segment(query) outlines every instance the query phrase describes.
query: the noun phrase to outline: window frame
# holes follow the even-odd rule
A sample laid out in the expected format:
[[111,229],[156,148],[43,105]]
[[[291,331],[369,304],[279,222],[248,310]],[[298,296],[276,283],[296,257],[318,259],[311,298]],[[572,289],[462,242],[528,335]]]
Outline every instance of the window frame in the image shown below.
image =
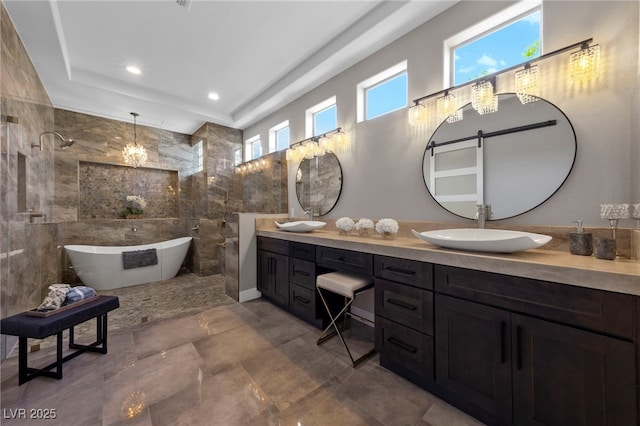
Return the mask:
[[314,133],[316,129],[315,122],[315,118],[317,114],[323,112],[332,107],[335,107],[336,111],[335,113],[336,119],[336,128],[338,122],[337,117],[338,113],[337,106],[336,97],[335,95],[305,110],[305,138],[309,138],[318,135]]
[[195,173],[201,172],[204,171],[204,143],[203,139],[201,139],[195,144],[197,159],[197,165],[195,169]]
[[[357,123],[374,119],[388,114],[395,111],[406,108],[409,102],[408,95],[408,85],[409,81],[408,66],[408,62],[405,58],[405,60],[374,75],[357,84],[356,88],[357,96],[357,111],[356,115]],[[367,119],[367,109],[368,91],[384,84],[404,74],[407,76],[406,82],[405,93],[406,100],[405,105]]]
[[[487,18],[444,40],[443,47],[444,66],[443,73],[443,88],[452,87],[454,82],[455,60],[455,49],[465,46],[507,26],[527,16],[536,12],[540,12],[540,32],[539,47],[540,55],[543,55],[543,7],[542,0],[533,0],[531,1],[521,1]],[[523,59],[522,64],[528,62]]]
[[[274,152],[279,151],[286,149],[290,146],[291,141],[290,136],[290,131],[289,120],[286,120],[274,126],[269,129],[269,154]],[[279,136],[278,138],[279,133],[285,129],[289,129],[289,139],[288,146],[278,149],[278,142]]]
[[[259,134],[245,140],[244,145],[244,151],[245,149],[244,157],[244,161],[249,161],[254,160],[258,158],[262,155],[261,139]],[[253,149],[256,143],[260,145],[260,149],[261,153],[258,157],[253,158]]]

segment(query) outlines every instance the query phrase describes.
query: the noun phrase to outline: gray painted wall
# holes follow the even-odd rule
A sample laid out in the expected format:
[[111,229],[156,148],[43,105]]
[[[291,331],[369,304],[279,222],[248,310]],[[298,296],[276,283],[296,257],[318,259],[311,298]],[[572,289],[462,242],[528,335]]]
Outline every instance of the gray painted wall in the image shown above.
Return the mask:
[[[429,195],[424,185],[421,172],[422,157],[428,138],[439,122],[418,130],[407,125],[406,109],[366,122],[356,123],[356,85],[361,81],[403,60],[408,59],[409,100],[443,89],[443,40],[508,6],[507,2],[463,1],[261,121],[245,129],[245,136],[260,134],[266,145],[269,128],[287,119],[290,123],[292,142],[304,139],[304,110],[333,95],[337,96],[338,124],[351,133],[354,146],[351,153],[340,156],[345,179],[341,198],[329,217],[338,218],[343,216],[372,218],[391,217],[399,220],[464,221],[441,208]],[[599,204],[607,202],[640,203],[640,159],[638,119],[639,103],[639,3],[635,1],[544,1],[543,6],[543,54],[591,37],[601,46],[605,74],[595,90],[577,93],[564,78],[547,78],[542,96],[563,110],[574,126],[578,143],[577,159],[573,170],[563,186],[551,199],[532,211],[500,223],[528,225],[569,225],[572,220],[583,219],[586,226],[607,226],[599,217]],[[297,217],[303,213],[293,191],[296,165],[289,165],[289,207]],[[620,227],[632,227],[634,223],[629,220],[620,222]],[[498,80],[498,92],[505,91]]]

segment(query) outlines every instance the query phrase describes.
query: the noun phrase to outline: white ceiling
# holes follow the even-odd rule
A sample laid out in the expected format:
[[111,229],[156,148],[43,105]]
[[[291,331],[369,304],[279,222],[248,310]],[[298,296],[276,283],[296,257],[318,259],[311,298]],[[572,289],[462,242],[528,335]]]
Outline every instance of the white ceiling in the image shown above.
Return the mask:
[[[130,122],[130,112],[138,112],[140,124],[191,134],[207,121],[242,129],[280,108],[451,6],[459,0],[367,1],[216,1],[192,0],[185,8],[173,0],[103,1],[95,0],[52,0],[48,1],[2,0],[55,107]],[[140,76],[128,73],[124,67],[134,64],[142,69]],[[221,98],[215,102],[207,98],[208,92],[217,92]]]

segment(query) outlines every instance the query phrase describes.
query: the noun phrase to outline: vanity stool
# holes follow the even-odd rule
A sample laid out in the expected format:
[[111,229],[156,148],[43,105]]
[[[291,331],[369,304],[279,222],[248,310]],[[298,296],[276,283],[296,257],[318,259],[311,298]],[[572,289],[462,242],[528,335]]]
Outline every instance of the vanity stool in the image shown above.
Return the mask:
[[[340,339],[350,358],[354,368],[371,356],[375,354],[375,348],[373,348],[365,354],[354,360],[354,359],[346,343],[336,322],[344,315],[344,320],[343,329],[346,328],[346,316],[348,315],[357,317],[365,322],[374,325],[371,321],[356,314],[351,313],[349,309],[357,294],[373,287],[373,279],[359,275],[341,272],[332,272],[317,276],[316,287],[327,312],[331,320],[330,324],[325,328],[317,341],[317,345],[319,345],[337,334]],[[345,304],[338,314],[333,315],[325,298],[323,295],[323,291],[331,292],[340,295],[344,297]],[[333,326],[334,330],[330,330]]]

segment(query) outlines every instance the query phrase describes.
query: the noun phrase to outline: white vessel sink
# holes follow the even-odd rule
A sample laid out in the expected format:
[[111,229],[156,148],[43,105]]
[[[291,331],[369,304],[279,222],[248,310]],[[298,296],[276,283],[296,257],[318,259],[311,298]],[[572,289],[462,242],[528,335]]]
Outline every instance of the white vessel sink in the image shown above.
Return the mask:
[[469,228],[464,228],[460,229],[450,229],[422,232],[412,231],[417,238],[442,247],[463,250],[483,252],[506,253],[516,252],[539,247],[549,242],[553,238],[550,236],[539,234],[507,230],[491,229]]
[[310,232],[324,227],[327,223],[320,221],[296,221],[292,222],[287,222],[283,223],[275,222],[276,226],[280,229],[284,231],[295,232]]

